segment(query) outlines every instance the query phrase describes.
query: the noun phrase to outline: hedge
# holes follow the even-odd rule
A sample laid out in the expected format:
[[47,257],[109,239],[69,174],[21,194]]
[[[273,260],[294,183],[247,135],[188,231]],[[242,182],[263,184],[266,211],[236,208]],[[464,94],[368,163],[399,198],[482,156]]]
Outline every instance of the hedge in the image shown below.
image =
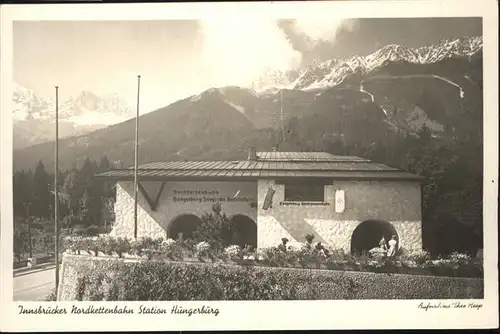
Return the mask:
[[101,301],[105,300],[122,301],[215,300],[330,300],[363,299],[466,299],[483,298],[484,288],[482,279],[421,276],[414,275],[382,274],[325,270],[246,266],[218,263],[183,262],[97,257],[64,254],[61,275],[61,282],[58,294],[58,300],[67,301]]

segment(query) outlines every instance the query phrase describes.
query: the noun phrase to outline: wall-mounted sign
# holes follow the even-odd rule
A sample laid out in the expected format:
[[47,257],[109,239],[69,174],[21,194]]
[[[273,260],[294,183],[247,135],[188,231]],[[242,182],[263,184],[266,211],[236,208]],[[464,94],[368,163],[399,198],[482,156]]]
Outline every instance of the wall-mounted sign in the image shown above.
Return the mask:
[[239,192],[236,193],[236,195],[228,196],[223,196],[220,194],[220,190],[173,190],[173,199],[172,199],[174,203],[214,203],[218,202],[231,203],[250,203],[255,201],[255,198],[251,197],[243,196],[239,196]]
[[267,209],[272,208],[272,200],[275,193],[275,190],[270,187],[269,187],[265,198],[264,201],[262,209],[265,210],[269,210]]
[[344,212],[345,208],[345,194],[343,190],[337,190],[335,193],[335,210],[337,213],[341,213]]
[[329,206],[330,204],[331,203],[325,202],[306,202],[288,201],[283,201],[279,203],[282,206]]

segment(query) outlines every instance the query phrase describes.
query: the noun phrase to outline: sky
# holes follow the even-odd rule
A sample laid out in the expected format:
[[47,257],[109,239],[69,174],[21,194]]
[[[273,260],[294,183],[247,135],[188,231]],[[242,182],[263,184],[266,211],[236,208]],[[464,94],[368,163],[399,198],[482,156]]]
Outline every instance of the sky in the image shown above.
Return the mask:
[[293,20],[265,21],[247,17],[235,17],[225,21],[188,21],[184,20],[152,21],[16,21],[13,28],[14,48],[14,81],[44,97],[53,97],[55,84],[59,86],[60,99],[66,99],[84,90],[90,91],[98,95],[119,94],[126,103],[135,108],[137,92],[137,75],[141,74],[141,113],[148,112],[212,87],[231,85],[251,87],[251,83],[269,68],[283,71],[292,70],[315,59],[323,60],[369,54],[388,44],[400,44],[413,47],[436,43],[443,39],[483,35],[481,18],[397,18],[343,19],[327,13],[318,13],[313,16]]

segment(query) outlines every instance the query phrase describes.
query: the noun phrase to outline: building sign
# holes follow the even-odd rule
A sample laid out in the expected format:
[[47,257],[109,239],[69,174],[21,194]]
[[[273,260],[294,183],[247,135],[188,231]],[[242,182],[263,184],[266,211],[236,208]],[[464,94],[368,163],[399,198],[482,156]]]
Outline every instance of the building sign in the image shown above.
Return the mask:
[[341,213],[344,212],[345,208],[345,194],[343,190],[337,190],[335,193],[335,210],[337,213]]
[[223,196],[219,190],[196,190],[173,190],[173,202],[178,204],[191,203],[214,203],[218,202],[231,203],[251,203],[255,201],[255,199],[251,197],[243,196],[239,196],[239,191],[235,192],[234,196]]
[[272,200],[275,193],[275,190],[270,187],[269,187],[266,195],[262,209],[265,210],[269,210],[267,209],[272,208]]
[[288,201],[284,201],[280,202],[281,207],[282,206],[329,206],[330,204],[331,203],[325,202],[306,202]]

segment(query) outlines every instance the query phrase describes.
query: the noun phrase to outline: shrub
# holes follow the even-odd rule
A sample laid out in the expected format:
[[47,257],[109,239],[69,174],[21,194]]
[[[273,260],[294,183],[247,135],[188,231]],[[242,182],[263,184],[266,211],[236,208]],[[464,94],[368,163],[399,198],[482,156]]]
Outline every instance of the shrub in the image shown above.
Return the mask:
[[271,247],[269,248],[263,249],[261,252],[262,258],[261,262],[264,264],[269,266],[280,267],[286,266],[287,263],[286,258],[286,254],[276,247]]
[[130,242],[128,238],[118,238],[116,244],[117,251],[116,249],[116,251],[119,257],[122,257],[123,253],[127,253],[130,251],[131,247],[131,246]]
[[439,278],[416,276],[394,276],[319,270],[308,270],[230,265],[218,263],[169,262],[140,260],[136,262],[126,262],[120,259],[96,259],[92,257],[82,257],[70,256],[65,258],[65,265],[71,267],[77,278],[73,281],[65,280],[61,288],[61,300],[90,300],[94,301],[107,300],[145,301],[158,300],[323,300],[346,299],[440,299],[447,298],[460,299],[483,298],[483,284],[481,280],[471,280],[451,278]]
[[202,241],[203,242],[199,242],[195,247],[196,251],[196,255],[199,260],[202,261],[206,258],[210,256],[210,245],[208,242]]
[[453,263],[462,264],[469,264],[469,263],[472,259],[470,255],[462,253],[456,252],[454,252],[450,254],[449,258]]
[[314,300],[328,298],[351,299],[355,292],[355,283],[349,278],[343,275],[330,275],[324,272],[318,272],[295,270],[252,267],[218,264],[197,264],[181,262],[171,262],[145,261],[134,263],[110,263],[110,261],[101,261],[97,266],[92,266],[95,270],[88,270],[90,266],[79,268],[79,278],[76,284],[76,299],[96,301],[101,300],[125,300],[129,301],[166,300]]
[[420,266],[430,261],[431,259],[431,255],[428,251],[424,250],[411,250],[407,255],[403,256],[402,255],[402,259],[407,261],[414,262],[415,264]]
[[192,257],[196,255],[196,242],[192,239],[187,239],[185,240],[184,240],[179,244],[182,249],[190,256]]
[[160,248],[160,252],[164,254],[168,259],[173,260],[182,260],[183,258],[183,251],[181,247],[181,245],[182,241],[178,242],[170,238],[166,240],[161,243]]
[[318,268],[320,264],[323,257],[320,252],[306,244],[297,252],[296,251],[296,256],[299,264],[304,268],[308,267],[308,264],[314,264]]
[[229,259],[235,262],[241,261],[243,258],[243,251],[240,246],[236,245],[232,245],[224,249],[224,251],[227,255]]
[[206,213],[201,217],[201,221],[197,228],[193,234],[193,239],[197,242],[206,242],[210,244],[211,248],[219,250],[222,250],[229,245],[229,241],[231,236],[231,224],[229,219],[225,214],[221,212],[221,207],[219,203],[213,205],[211,213]]
[[161,249],[164,239],[161,237],[154,239],[150,237],[143,237],[136,240],[131,243],[131,247],[130,249],[131,253],[140,256],[145,255],[149,259],[151,259],[155,253],[161,251]]
[[101,252],[106,255],[112,255],[116,253],[118,253],[118,240],[119,239],[108,236],[104,235],[105,236],[100,236],[95,239],[96,249],[99,252]]
[[369,253],[370,255],[371,256],[375,258],[382,258],[386,257],[387,253],[384,249],[379,247],[375,247],[375,248],[370,249]]
[[81,249],[82,250],[86,250],[86,245],[84,244],[84,240],[82,237],[76,236],[77,237],[72,236],[68,236],[63,239],[63,245],[64,249],[70,251],[70,252],[80,254]]
[[108,255],[112,255],[113,253],[118,252],[118,241],[116,238],[112,238],[105,236],[107,237],[100,237],[98,241],[101,247],[99,250]]

